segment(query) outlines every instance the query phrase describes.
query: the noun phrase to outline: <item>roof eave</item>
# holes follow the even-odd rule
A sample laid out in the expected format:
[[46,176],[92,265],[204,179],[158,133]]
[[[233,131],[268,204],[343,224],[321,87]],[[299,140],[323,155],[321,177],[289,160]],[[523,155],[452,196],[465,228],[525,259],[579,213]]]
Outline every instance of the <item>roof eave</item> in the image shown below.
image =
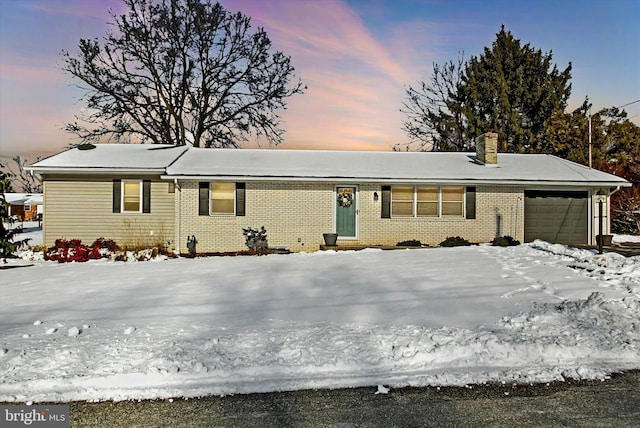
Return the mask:
[[132,174],[152,174],[156,175],[165,173],[165,168],[114,168],[92,167],[86,167],[82,168],[74,167],[47,167],[29,166],[24,169],[30,171],[40,174],[55,173],[72,173],[95,174],[119,174],[123,173]]
[[175,180],[219,180],[242,181],[277,181],[292,182],[296,181],[313,182],[343,182],[374,183],[431,183],[465,185],[473,184],[488,185],[546,186],[595,187],[609,187],[614,186],[629,187],[633,184],[626,181],[572,181],[552,180],[548,181],[542,180],[500,180],[465,178],[452,179],[448,178],[424,178],[409,177],[403,178],[381,177],[366,177],[332,176],[321,177],[317,176],[269,176],[209,174],[201,175],[163,174],[160,179]]

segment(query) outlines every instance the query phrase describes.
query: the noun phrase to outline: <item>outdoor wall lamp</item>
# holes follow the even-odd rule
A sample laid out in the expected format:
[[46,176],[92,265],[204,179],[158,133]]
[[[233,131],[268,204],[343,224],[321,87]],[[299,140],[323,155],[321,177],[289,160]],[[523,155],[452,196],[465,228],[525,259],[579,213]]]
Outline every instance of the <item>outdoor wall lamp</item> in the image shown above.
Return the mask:
[[379,198],[378,193],[376,192],[374,192],[373,197],[374,202],[377,202]]

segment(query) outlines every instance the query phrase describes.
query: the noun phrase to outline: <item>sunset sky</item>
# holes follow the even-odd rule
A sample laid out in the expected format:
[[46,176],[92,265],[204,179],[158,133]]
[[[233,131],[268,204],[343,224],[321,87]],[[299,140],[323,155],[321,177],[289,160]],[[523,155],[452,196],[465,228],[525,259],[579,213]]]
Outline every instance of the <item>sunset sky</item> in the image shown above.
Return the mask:
[[[618,106],[640,99],[640,0],[539,0],[523,1],[509,0],[459,1],[437,0],[221,0],[227,10],[243,12],[251,17],[253,25],[264,27],[276,48],[291,56],[297,74],[308,86],[306,93],[289,99],[289,107],[282,115],[286,132],[282,149],[390,150],[394,144],[408,142],[401,128],[403,114],[399,112],[407,86],[430,78],[433,64],[455,59],[460,50],[467,56],[479,55],[485,46],[490,46],[502,24],[523,42],[547,52],[553,49],[553,60],[560,70],[573,63],[570,109],[577,108],[588,94],[595,111],[603,107]],[[0,0],[0,155],[59,152],[74,140],[60,128],[81,109],[80,91],[72,86],[73,81],[60,70],[60,52],[65,49],[75,54],[80,38],[102,37],[107,29],[108,9],[124,13],[120,0]],[[625,108],[633,121],[640,124],[640,102]]]

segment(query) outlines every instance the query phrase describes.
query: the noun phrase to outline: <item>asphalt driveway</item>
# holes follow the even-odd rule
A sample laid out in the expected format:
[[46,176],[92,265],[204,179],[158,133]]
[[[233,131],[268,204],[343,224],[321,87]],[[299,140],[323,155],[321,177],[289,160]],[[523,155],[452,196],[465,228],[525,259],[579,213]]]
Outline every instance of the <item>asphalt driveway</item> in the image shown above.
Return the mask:
[[614,376],[608,381],[557,382],[550,384],[520,386],[506,385],[472,386],[465,388],[405,388],[391,391],[387,394],[375,394],[376,388],[363,388],[332,390],[321,390],[211,397],[187,400],[183,399],[133,402],[71,403],[71,427],[312,427],[329,426],[352,427],[488,427],[549,427],[560,426],[583,427],[633,427],[640,421],[640,370]]

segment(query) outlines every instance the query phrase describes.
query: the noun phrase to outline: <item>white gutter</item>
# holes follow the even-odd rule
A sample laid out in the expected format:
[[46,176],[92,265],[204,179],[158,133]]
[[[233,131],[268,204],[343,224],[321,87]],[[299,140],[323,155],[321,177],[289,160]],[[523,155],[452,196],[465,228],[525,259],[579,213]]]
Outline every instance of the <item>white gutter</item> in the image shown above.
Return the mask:
[[619,181],[613,182],[591,181],[564,181],[524,180],[496,180],[467,178],[453,179],[423,178],[387,178],[353,177],[340,177],[268,176],[217,175],[161,175],[161,179],[173,180],[177,178],[184,180],[219,180],[242,181],[265,181],[304,182],[343,182],[348,181],[362,183],[382,183],[407,184],[414,183],[437,184],[456,184],[463,185],[480,184],[493,185],[497,184],[504,185],[538,186],[558,186],[565,187],[567,186],[589,188],[594,187],[631,187],[632,183]]
[[161,174],[165,172],[165,168],[113,168],[91,167],[76,168],[74,167],[45,167],[27,166],[25,170],[41,174],[45,173],[104,173],[113,174],[124,173],[147,174]]
[[[617,186],[616,187],[614,191],[609,192],[609,196],[610,196],[619,191],[623,186],[619,186],[621,185]],[[624,187],[631,187],[631,183],[628,184],[630,185],[624,185]]]
[[174,180],[175,191],[177,194],[176,198],[174,198],[174,203],[176,203],[175,199],[177,198],[177,206],[178,204],[177,211],[177,226],[175,230],[175,235],[174,237],[176,240],[175,248],[178,255],[180,254],[181,236],[181,224],[182,224],[181,220],[182,194],[178,179],[176,177]]

